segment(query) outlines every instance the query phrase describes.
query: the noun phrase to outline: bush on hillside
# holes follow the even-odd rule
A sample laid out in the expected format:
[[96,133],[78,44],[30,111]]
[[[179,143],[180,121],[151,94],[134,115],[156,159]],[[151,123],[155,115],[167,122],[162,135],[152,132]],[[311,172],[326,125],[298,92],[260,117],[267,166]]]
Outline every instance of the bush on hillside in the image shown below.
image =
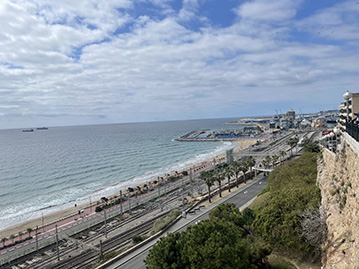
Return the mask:
[[300,236],[301,232],[300,218],[299,213],[304,211],[309,208],[318,208],[320,204],[321,198],[320,190],[316,184],[317,169],[316,162],[316,154],[312,153],[305,153],[297,160],[291,161],[276,169],[270,174],[269,181],[270,191],[268,197],[260,209],[257,210],[255,220],[253,224],[255,231],[267,242],[279,247],[296,250],[300,250],[310,255],[313,251],[313,247],[306,242],[304,238]]

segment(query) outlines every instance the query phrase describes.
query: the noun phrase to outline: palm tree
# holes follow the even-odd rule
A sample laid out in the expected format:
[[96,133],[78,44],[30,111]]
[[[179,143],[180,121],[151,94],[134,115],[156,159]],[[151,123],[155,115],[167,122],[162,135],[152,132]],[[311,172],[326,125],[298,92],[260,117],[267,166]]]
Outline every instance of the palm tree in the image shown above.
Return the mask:
[[240,168],[243,174],[244,183],[246,184],[246,172],[248,171],[249,165],[248,167],[248,163],[247,161],[243,161],[242,163],[241,161]]
[[254,156],[250,156],[247,160],[247,164],[250,170],[250,175],[252,175],[252,169],[254,165],[255,167],[256,161],[253,157]]
[[214,174],[214,181],[218,182],[219,186],[219,197],[222,197],[221,190],[221,183],[224,178],[223,174],[222,172],[217,170],[217,172],[215,169]]
[[274,154],[271,158],[272,167],[274,168],[276,162],[278,161],[279,157],[280,156],[275,155]]
[[29,235],[30,238],[31,236],[31,232],[34,231],[30,228],[27,228],[27,231]]
[[5,237],[1,239],[2,243],[3,243],[3,247],[5,247],[5,243],[7,240],[7,238]]
[[297,145],[297,144],[299,140],[297,137],[293,137],[295,138],[290,138],[287,142],[287,143],[290,147],[291,153],[291,157],[292,155],[292,148]]
[[233,174],[231,167],[227,166],[226,168],[225,166],[224,173],[225,177],[227,177],[228,181],[228,191],[231,192],[230,181],[231,178]]
[[18,232],[19,238],[20,236],[20,241],[22,241],[22,238],[23,232],[19,231],[21,232]]
[[14,242],[15,235],[12,234],[11,236],[10,234],[10,238],[12,241],[13,244]]
[[296,155],[297,153],[297,148],[299,140],[297,136],[295,136],[293,140],[293,143],[296,149]]
[[266,156],[264,160],[262,162],[265,168],[268,168],[270,166],[271,162],[271,157],[270,156]]
[[238,177],[240,172],[241,172],[241,169],[239,161],[235,161],[232,166],[232,170],[234,175],[235,175],[236,179],[236,187],[239,188],[239,181]]
[[282,151],[279,152],[279,156],[281,157],[281,164],[283,162],[285,155],[286,157],[286,152],[282,150]]
[[211,203],[210,190],[210,188],[213,184],[213,172],[209,171],[202,171],[200,174],[200,179],[202,179],[208,187],[208,195],[209,203]]

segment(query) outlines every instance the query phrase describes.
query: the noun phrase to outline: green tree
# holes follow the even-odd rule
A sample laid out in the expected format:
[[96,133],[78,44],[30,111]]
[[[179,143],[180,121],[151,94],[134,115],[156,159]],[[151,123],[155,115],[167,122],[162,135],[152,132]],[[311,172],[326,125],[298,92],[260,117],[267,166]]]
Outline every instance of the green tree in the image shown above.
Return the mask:
[[228,191],[231,192],[230,180],[233,174],[233,172],[231,168],[231,167],[228,166],[224,168],[224,174],[228,181]]
[[258,238],[252,236],[241,227],[248,224],[253,220],[247,217],[252,215],[253,211],[249,210],[246,214],[242,214],[234,204],[222,204],[210,212],[210,218],[190,227],[185,231],[180,233],[172,234],[160,239],[158,243],[151,249],[145,260],[147,267],[152,269],[173,268],[206,268],[210,269],[215,268],[266,268],[266,256],[270,254],[271,250],[268,245]]
[[279,158],[279,156],[275,155],[274,154],[271,158],[272,167],[274,168],[275,164],[278,162]]
[[27,231],[29,235],[30,238],[31,236],[31,232],[33,231],[32,228],[27,228]]
[[252,157],[254,156],[249,156],[247,160],[247,163],[250,170],[250,174],[252,175],[252,168],[255,166],[256,162],[255,158]]
[[262,163],[266,169],[267,168],[270,167],[272,160],[270,156],[266,156],[262,162]]
[[209,203],[211,203],[210,187],[213,185],[213,171],[209,170],[210,171],[203,171],[201,172],[199,177],[204,181],[208,188],[208,195]]
[[297,137],[294,137],[290,138],[287,142],[287,143],[290,147],[291,152],[291,156],[293,155],[292,152],[293,147],[296,146],[299,140]]
[[187,260],[183,259],[182,254],[181,256],[181,251],[184,247],[185,243],[185,231],[180,233],[171,233],[166,236],[161,238],[152,248],[144,261],[149,269],[176,268],[180,269],[183,268],[189,268],[189,264]]
[[281,157],[281,165],[284,160],[285,155],[286,157],[286,152],[282,150],[282,151],[279,152],[279,156]]
[[265,201],[265,205],[258,210],[253,225],[255,232],[259,235],[267,242],[277,246],[295,251],[301,251],[307,254],[313,253],[313,249],[300,235],[301,229],[299,213],[304,211],[309,207],[317,208],[321,200],[320,190],[316,184],[317,173],[316,158],[316,154],[310,153],[304,153],[299,159],[287,162],[281,166],[274,169],[269,178],[270,195]]
[[241,171],[240,163],[239,161],[235,161],[232,166],[232,170],[234,175],[235,175],[236,179],[236,186],[238,189],[239,185],[239,175]]
[[214,173],[214,181],[218,182],[219,188],[219,197],[222,197],[221,188],[221,183],[224,178],[223,172],[221,171],[215,170]]
[[320,151],[319,143],[320,142],[316,141],[312,143],[309,143],[305,144],[304,149],[305,152],[314,152],[319,153]]
[[1,239],[2,243],[3,243],[3,247],[5,247],[5,243],[7,240],[7,238],[5,237]]
[[19,231],[21,232],[18,232],[19,238],[20,236],[20,241],[22,241],[22,238],[23,232]]
[[10,238],[12,241],[13,244],[14,242],[15,235],[12,234],[11,236],[10,234]]
[[246,172],[247,172],[249,167],[249,163],[246,161],[242,161],[240,164],[240,168],[243,174],[244,183],[246,184]]
[[185,238],[186,243],[182,251],[182,257],[190,264],[190,268],[206,268],[210,269],[215,268],[235,268],[244,269],[251,268],[247,242],[242,236],[243,234],[242,230],[233,223],[221,220],[204,220],[198,224],[188,228]]

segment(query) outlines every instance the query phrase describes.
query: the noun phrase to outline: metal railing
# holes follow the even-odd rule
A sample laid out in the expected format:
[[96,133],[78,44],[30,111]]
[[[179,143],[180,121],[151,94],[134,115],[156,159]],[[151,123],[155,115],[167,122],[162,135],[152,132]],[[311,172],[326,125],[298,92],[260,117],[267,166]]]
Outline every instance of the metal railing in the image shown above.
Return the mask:
[[358,142],[359,142],[359,124],[349,123],[347,121],[346,126],[346,132]]

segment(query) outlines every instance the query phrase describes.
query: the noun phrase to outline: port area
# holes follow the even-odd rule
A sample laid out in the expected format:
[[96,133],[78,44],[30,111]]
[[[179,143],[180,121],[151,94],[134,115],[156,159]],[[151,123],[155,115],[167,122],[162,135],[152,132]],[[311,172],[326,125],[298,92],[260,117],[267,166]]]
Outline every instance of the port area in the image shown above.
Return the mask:
[[242,125],[253,126],[257,126],[261,128],[262,128],[269,124],[270,118],[266,117],[268,118],[249,118],[241,119],[237,121],[233,122],[223,123],[226,125]]
[[234,141],[244,139],[261,139],[266,137],[264,131],[258,126],[247,126],[242,129],[236,129],[214,130],[207,129],[199,130],[194,130],[184,134],[179,137],[175,139],[175,141],[194,142],[204,141],[208,142],[215,141]]

